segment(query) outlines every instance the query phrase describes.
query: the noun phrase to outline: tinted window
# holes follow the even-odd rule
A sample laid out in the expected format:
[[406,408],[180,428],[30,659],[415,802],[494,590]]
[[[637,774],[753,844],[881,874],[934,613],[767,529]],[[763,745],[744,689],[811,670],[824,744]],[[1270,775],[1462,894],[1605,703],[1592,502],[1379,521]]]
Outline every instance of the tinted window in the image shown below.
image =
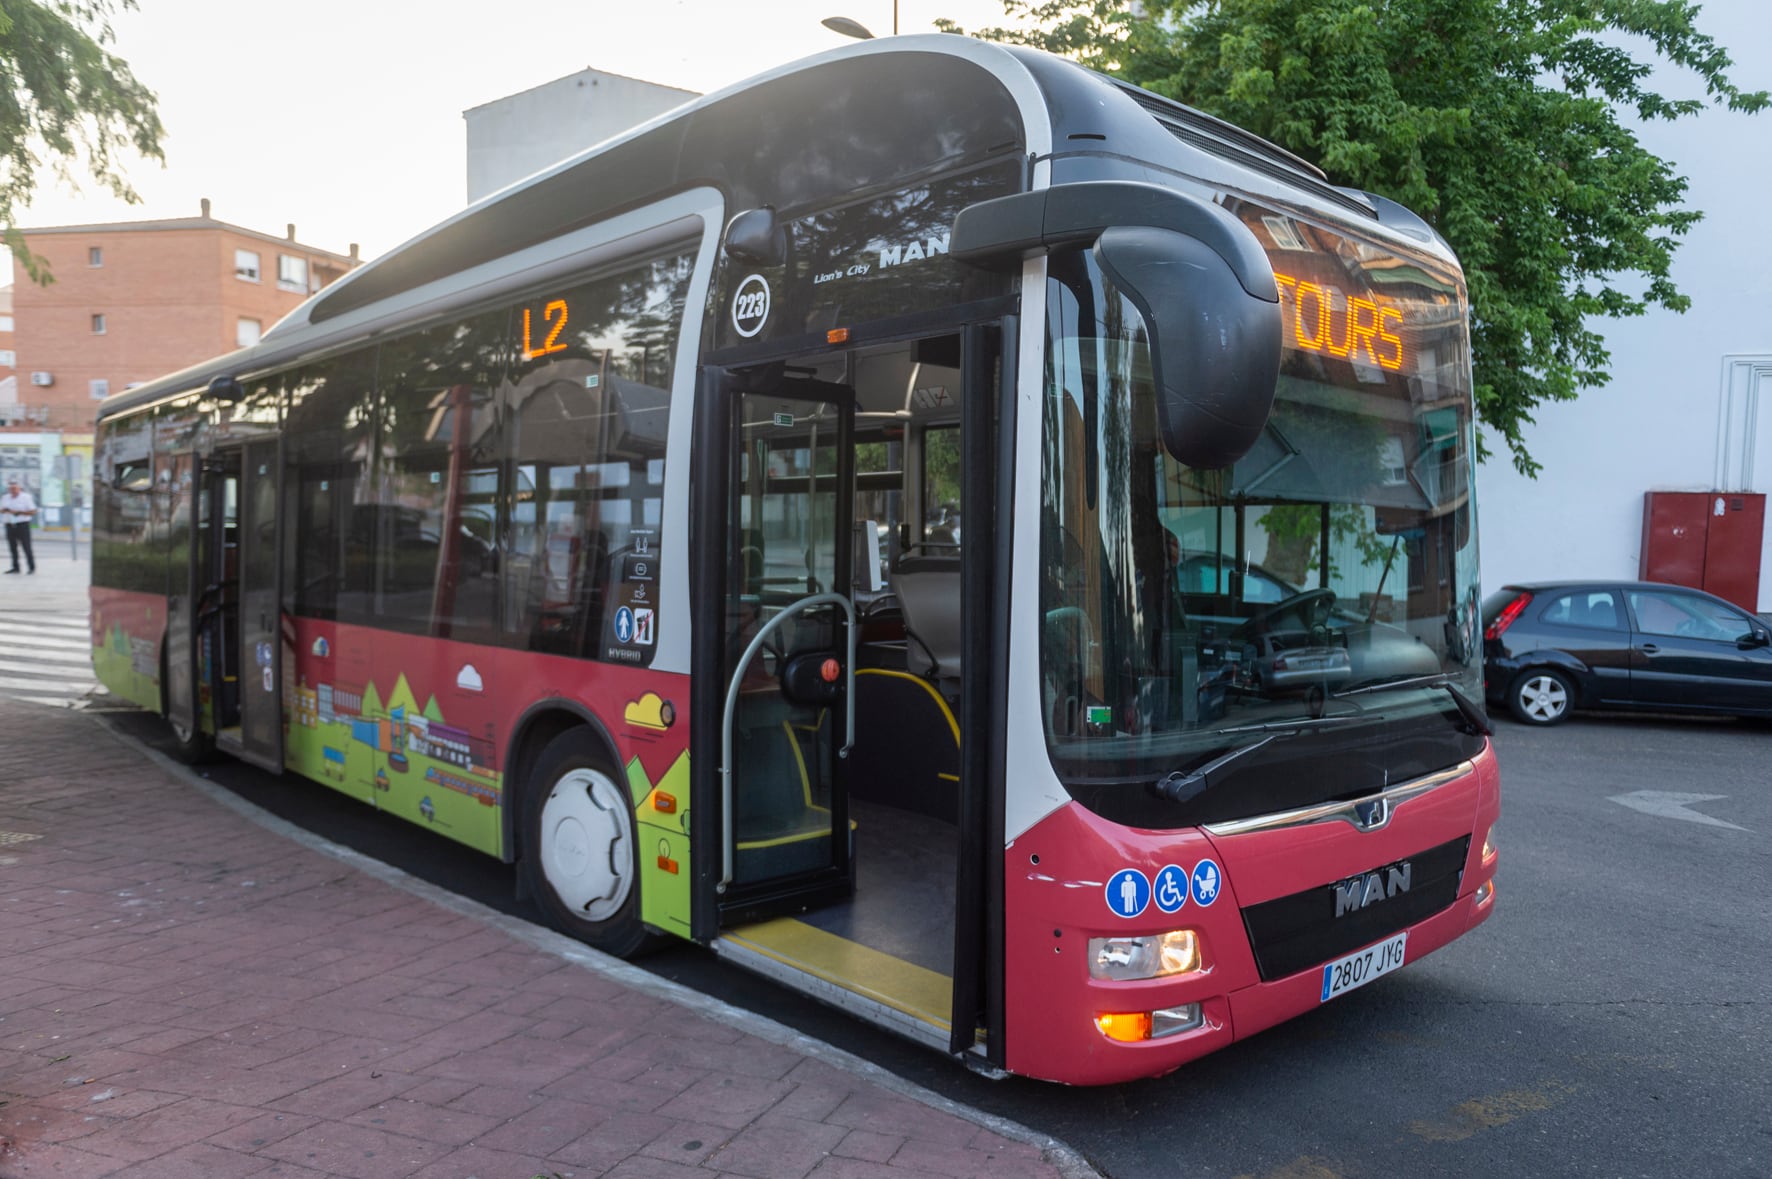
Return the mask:
[[311,365],[288,376],[289,403],[285,449],[286,590],[296,612],[319,619],[368,622],[375,618],[373,553],[374,511],[370,496],[374,433],[373,395],[376,353],[373,348]]
[[175,403],[159,406],[155,411],[155,492],[157,517],[164,522],[168,593],[183,594],[191,574],[191,545],[193,536],[196,466],[194,452],[207,426],[207,417],[200,408],[200,398],[194,395]]
[[1598,629],[1620,629],[1623,622],[1616,595],[1610,591],[1581,591],[1560,596],[1547,603],[1540,616],[1542,621],[1553,624]]
[[120,589],[157,593],[165,593],[165,558],[154,538],[154,519],[151,414],[143,412],[105,422],[97,456],[93,549],[93,583]]
[[1721,603],[1693,595],[1656,591],[1632,591],[1629,596],[1639,631],[1658,635],[1733,642],[1750,633],[1751,625],[1747,619]]
[[381,465],[375,481],[376,534],[379,614],[385,625],[418,633],[488,639],[498,619],[498,556],[494,536],[499,472],[494,397],[506,367],[508,314],[502,311],[452,322],[384,344],[377,362]]
[[[505,627],[519,645],[564,654],[604,657],[615,611],[648,595],[656,601],[656,565],[674,360],[693,257],[685,254],[666,257],[520,306],[513,313],[512,333],[518,338],[515,366],[501,394],[513,474],[507,562],[504,567]],[[649,662],[655,639],[647,627],[614,646]],[[627,555],[655,558],[625,569],[621,560]]]

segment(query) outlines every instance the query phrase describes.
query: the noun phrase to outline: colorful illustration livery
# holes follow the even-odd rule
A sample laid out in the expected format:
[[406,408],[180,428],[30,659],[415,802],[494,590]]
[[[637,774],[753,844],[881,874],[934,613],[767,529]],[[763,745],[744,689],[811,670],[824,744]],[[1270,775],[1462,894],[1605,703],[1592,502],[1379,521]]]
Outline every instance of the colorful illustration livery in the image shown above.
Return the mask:
[[254,346],[108,399],[101,409],[92,627],[95,666],[110,689],[166,716],[186,756],[224,753],[311,779],[508,862],[559,928],[619,956],[675,935],[983,1068],[1086,1084],[1157,1074],[1342,995],[1459,937],[1492,912],[1499,785],[1482,706],[1466,289],[1456,259],[1426,223],[1235,128],[1061,60],[954,37],[905,37],[847,47],[701,99],[486,199],[318,294]]

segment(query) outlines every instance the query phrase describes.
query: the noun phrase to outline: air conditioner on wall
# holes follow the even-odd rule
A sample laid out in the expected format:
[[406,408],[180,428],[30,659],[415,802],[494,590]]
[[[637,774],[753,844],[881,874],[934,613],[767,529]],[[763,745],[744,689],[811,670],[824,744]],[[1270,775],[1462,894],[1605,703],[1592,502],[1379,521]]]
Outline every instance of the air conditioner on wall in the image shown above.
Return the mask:
[[54,385],[54,378],[52,372],[42,371],[35,371],[30,374],[30,382],[33,386],[46,387]]

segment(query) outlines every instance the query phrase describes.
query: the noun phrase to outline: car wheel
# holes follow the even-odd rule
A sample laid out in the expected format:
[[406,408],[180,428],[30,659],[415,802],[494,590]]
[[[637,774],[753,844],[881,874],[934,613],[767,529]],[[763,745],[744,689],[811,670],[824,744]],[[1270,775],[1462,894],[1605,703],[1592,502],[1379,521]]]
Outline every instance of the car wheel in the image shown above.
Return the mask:
[[1553,725],[1565,719],[1574,706],[1576,693],[1573,683],[1562,673],[1546,668],[1523,671],[1514,681],[1509,691],[1508,702],[1512,715],[1521,722],[1534,725]]
[[542,750],[526,793],[524,868],[531,891],[551,923],[562,932],[618,957],[633,956],[651,942],[639,918],[640,879],[634,806],[624,778],[610,770],[603,746],[588,730],[580,728],[559,735]]

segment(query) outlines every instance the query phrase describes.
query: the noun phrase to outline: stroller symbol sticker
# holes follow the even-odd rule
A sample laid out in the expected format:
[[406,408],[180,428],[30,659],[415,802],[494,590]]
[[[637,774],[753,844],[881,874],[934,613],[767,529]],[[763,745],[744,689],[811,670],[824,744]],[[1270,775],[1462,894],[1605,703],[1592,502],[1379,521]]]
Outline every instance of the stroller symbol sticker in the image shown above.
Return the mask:
[[1221,884],[1221,876],[1219,868],[1214,861],[1207,859],[1199,862],[1194,869],[1191,878],[1193,899],[1201,906],[1209,906],[1218,898]]

